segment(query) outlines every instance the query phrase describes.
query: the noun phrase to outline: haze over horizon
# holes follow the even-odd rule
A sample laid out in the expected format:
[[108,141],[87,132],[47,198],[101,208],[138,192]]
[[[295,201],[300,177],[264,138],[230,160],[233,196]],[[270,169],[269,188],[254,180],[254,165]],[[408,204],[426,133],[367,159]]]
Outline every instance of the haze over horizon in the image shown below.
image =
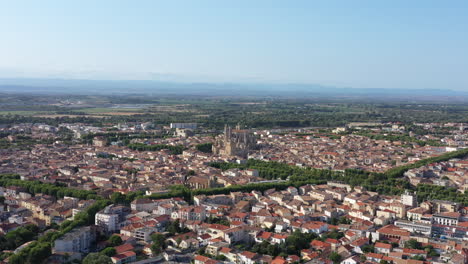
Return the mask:
[[445,3],[434,1],[397,1],[387,2],[365,1],[354,2],[330,1],[317,2],[301,1],[288,2],[278,1],[237,1],[232,3],[215,1],[98,1],[65,2],[56,0],[5,2],[0,9],[0,33],[4,41],[0,42],[0,78],[36,78],[122,80],[152,80],[173,82],[301,83],[340,87],[367,88],[434,89],[468,91],[468,34],[462,34],[468,27],[468,3],[464,1],[451,1],[449,6]]

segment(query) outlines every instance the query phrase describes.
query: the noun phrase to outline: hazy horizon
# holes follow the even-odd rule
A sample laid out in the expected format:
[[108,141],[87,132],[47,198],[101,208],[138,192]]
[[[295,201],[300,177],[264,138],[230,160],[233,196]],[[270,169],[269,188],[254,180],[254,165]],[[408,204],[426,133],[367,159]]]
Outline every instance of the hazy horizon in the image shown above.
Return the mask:
[[277,86],[303,86],[358,90],[362,89],[365,90],[378,89],[385,90],[430,90],[445,91],[468,92],[468,90],[462,89],[453,89],[449,87],[432,88],[424,87],[415,88],[407,87],[396,88],[392,87],[364,87],[342,86],[321,83],[303,82],[281,81],[240,79],[234,80],[221,80],[197,78],[190,78],[186,76],[182,77],[178,77],[174,75],[159,78],[147,79],[121,79],[99,78],[62,78],[58,76],[56,77],[5,77],[0,74],[0,86],[11,85],[38,87],[44,87],[43,84],[61,82],[70,84],[83,82],[96,83],[152,83],[161,84],[165,83],[170,84],[175,84],[188,85],[192,84],[223,85],[258,85],[262,86],[266,85]]
[[420,101],[446,101],[466,102],[468,98],[468,91],[444,89],[393,89],[383,88],[379,89],[329,86],[317,84],[285,83],[235,82],[185,82],[150,80],[97,80],[75,79],[56,79],[12,78],[8,79],[0,78],[0,93],[15,94],[22,93],[26,94],[75,95],[126,95],[175,96],[234,97],[241,97],[245,96],[259,98],[269,97],[296,98],[325,98],[329,97],[340,98],[359,98],[364,99],[374,98],[378,100],[387,100],[398,99]]

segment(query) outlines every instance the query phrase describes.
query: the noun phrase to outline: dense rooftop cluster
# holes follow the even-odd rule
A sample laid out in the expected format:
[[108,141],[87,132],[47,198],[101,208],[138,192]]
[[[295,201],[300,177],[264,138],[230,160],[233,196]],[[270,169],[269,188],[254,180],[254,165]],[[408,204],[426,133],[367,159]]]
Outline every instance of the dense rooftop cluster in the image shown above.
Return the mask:
[[[449,124],[452,130],[442,135],[430,135],[429,131],[435,127],[446,127],[441,124],[415,124],[423,131],[428,131],[428,135],[406,135],[406,128],[400,124],[368,123],[352,124],[329,131],[321,129],[243,130],[243,137],[258,140],[244,149],[242,144],[235,145],[242,158],[224,150],[215,154],[210,152],[213,137],[192,123],[187,129],[182,122],[176,128],[156,127],[147,123],[100,127],[83,124],[63,124],[57,127],[41,124],[22,124],[1,128],[3,145],[9,146],[0,150],[0,234],[1,259],[8,263],[34,263],[34,258],[49,263],[79,263],[99,259],[100,263],[158,263],[166,261],[185,263],[304,263],[466,263],[468,256],[468,206],[465,193],[468,181],[466,156],[457,156],[434,162],[423,162],[460,149],[468,144],[464,124]],[[354,177],[365,177],[365,182],[353,181]],[[398,170],[393,174],[384,174],[391,169]],[[390,182],[396,186],[382,186]]]

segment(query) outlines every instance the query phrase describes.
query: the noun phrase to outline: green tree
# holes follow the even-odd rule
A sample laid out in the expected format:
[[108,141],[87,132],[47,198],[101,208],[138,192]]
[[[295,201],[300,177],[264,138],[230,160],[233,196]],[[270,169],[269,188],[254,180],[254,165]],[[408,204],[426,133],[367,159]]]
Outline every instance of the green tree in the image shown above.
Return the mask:
[[0,236],[0,250],[11,249],[17,248],[19,246],[36,238],[38,233],[39,233],[39,228],[36,226],[31,224],[23,227],[21,227],[13,231],[9,232],[5,235],[4,236]]
[[30,263],[36,263],[36,262],[44,260],[51,255],[51,247],[50,243],[44,242],[46,243],[39,243],[29,251],[29,253],[28,258]]
[[106,248],[100,252],[100,253],[110,257],[114,256],[116,253],[116,249],[113,247],[108,247]]
[[111,199],[112,203],[117,204],[125,204],[126,200],[125,194],[124,196],[123,194],[119,192],[115,192],[111,195]]
[[363,252],[366,253],[373,253],[374,251],[374,246],[372,245],[364,245],[362,248]]
[[168,232],[172,235],[176,234],[181,232],[180,223],[178,219],[177,219],[173,222],[171,222],[167,229]]
[[109,245],[112,247],[118,246],[122,244],[123,242],[120,236],[116,235],[112,235],[108,240]]
[[406,248],[417,249],[422,249],[421,245],[420,241],[419,243],[416,239],[411,239],[409,240],[404,243],[404,247]]
[[196,149],[199,151],[207,153],[212,153],[212,145],[214,144],[210,143],[204,143],[196,145]]
[[11,264],[22,264],[26,263],[26,256],[23,254],[15,254],[11,256],[10,256],[8,260],[8,263]]
[[82,264],[111,264],[113,263],[110,257],[107,256],[102,254],[96,253],[90,253],[83,259]]
[[166,242],[165,244],[166,239],[164,235],[160,233],[153,233],[151,236],[153,243],[162,248],[166,248]]
[[412,257],[409,259],[416,260],[425,261],[426,260],[424,256],[420,255],[417,255]]
[[151,250],[154,255],[159,255],[162,251],[162,247],[156,243],[153,243],[150,247]]
[[341,259],[342,259],[341,254],[340,256],[337,252],[333,251],[334,252],[331,252],[329,256],[330,260],[331,260],[336,264],[336,263],[340,263]]
[[280,253],[279,251],[279,247],[278,249],[277,245],[275,245],[271,244],[267,246],[267,254],[271,256],[276,256]]

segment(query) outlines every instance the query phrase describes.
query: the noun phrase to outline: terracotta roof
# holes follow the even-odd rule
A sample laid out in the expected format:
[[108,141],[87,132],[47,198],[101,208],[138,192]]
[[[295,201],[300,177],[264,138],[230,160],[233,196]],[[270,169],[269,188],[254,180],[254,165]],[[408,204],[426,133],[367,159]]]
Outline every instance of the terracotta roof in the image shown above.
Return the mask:
[[241,253],[239,253],[249,259],[251,259],[256,258],[254,257],[258,254],[248,251],[244,251]]
[[376,248],[379,248],[392,249],[392,245],[390,244],[383,243],[379,242],[376,242],[375,245]]
[[270,232],[261,231],[257,236],[259,238],[265,239],[269,239],[272,235],[272,233]]
[[330,238],[327,238],[326,241],[327,243],[334,244],[340,244],[340,242],[338,240]]
[[273,264],[283,264],[287,263],[285,259],[279,256],[278,256],[270,263]]
[[323,242],[319,240],[314,240],[310,242],[311,247],[316,248],[327,248],[332,246],[329,243]]
[[209,258],[205,256],[199,255],[195,255],[195,256],[194,260],[198,261],[205,262],[210,259],[211,258]]
[[220,253],[221,252],[226,254],[231,252],[233,250],[231,248],[223,247],[220,249]]
[[423,250],[414,249],[408,248],[404,248],[403,251],[403,253],[408,254],[420,254],[424,255],[427,253]]
[[219,224],[209,224],[208,228],[220,230],[226,230],[230,228],[231,227]]
[[130,244],[122,244],[122,245],[114,247],[116,251],[117,255],[118,254],[124,253],[124,252],[133,250],[135,248]]
[[393,225],[387,225],[377,230],[377,232],[386,235],[403,236],[409,236],[410,234],[410,232],[403,229],[397,227]]
[[351,245],[356,247],[360,247],[364,245],[368,244],[368,238],[362,237],[364,238],[360,238],[352,242]]
[[384,256],[384,255],[376,253],[368,253],[367,252],[366,257],[378,259],[382,259]]
[[126,251],[126,252],[116,255],[112,257],[113,259],[120,260],[134,256],[136,256],[136,253],[132,251]]
[[272,237],[276,239],[285,239],[289,236],[288,235],[284,234],[278,234],[274,233]]

